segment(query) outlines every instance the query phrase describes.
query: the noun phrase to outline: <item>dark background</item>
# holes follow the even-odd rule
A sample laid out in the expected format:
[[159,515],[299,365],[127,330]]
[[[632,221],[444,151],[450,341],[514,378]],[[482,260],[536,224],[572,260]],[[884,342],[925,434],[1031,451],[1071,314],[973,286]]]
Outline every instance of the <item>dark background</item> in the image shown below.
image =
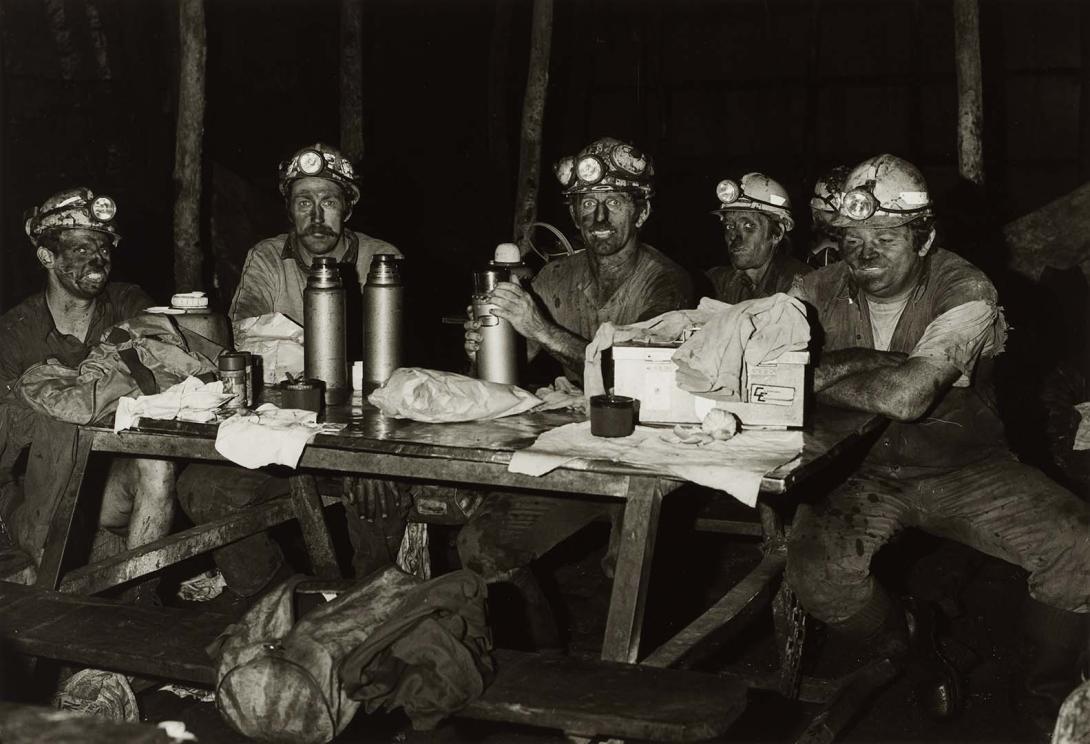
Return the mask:
[[[796,245],[807,242],[809,188],[825,169],[888,150],[920,165],[945,211],[948,246],[981,262],[1004,288],[1002,249],[990,230],[1082,185],[1090,172],[1090,3],[1038,0],[981,2],[987,183],[983,194],[965,189],[957,180],[954,44],[951,0],[556,0],[539,217],[572,233],[551,169],[552,162],[604,133],[631,139],[655,157],[659,184],[645,238],[696,272],[721,261],[718,224],[710,214],[717,180],[759,169],[784,183],[796,201]],[[487,260],[495,244],[511,238],[520,115],[528,54],[530,0],[364,0],[362,197],[350,224],[397,245],[407,254],[406,271],[414,310],[411,361],[447,367],[460,361],[461,331],[438,320],[464,307],[472,268]],[[41,274],[22,230],[22,212],[62,188],[82,183],[116,198],[124,237],[115,260],[115,278],[138,282],[163,301],[172,292],[172,208],[178,38],[176,4],[165,0],[1,0],[3,53],[0,229],[0,310],[40,287]],[[245,252],[258,239],[284,231],[287,222],[276,187],[276,165],[298,148],[317,140],[338,143],[339,3],[335,0],[206,0],[208,47],[203,211],[207,285],[227,305]]]

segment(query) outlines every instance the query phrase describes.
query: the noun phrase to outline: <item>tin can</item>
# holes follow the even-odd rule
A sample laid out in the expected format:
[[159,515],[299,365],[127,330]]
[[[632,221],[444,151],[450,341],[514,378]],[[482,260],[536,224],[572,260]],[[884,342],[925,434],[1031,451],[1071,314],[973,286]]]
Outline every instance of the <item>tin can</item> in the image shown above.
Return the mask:
[[241,410],[251,407],[253,402],[250,382],[251,368],[251,354],[247,352],[224,352],[218,359],[219,376],[223,384],[223,393],[232,396],[223,406],[228,409]]

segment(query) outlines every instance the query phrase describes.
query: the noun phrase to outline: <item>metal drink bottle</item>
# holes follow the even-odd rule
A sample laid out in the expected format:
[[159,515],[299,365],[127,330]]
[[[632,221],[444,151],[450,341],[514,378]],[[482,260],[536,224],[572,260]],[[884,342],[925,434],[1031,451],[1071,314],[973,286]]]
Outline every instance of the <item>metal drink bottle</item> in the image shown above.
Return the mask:
[[474,291],[471,308],[474,319],[480,321],[479,331],[482,337],[476,356],[477,375],[479,379],[508,384],[517,384],[519,363],[519,336],[509,322],[492,314],[491,292],[499,282],[511,280],[509,269],[492,268],[484,271],[474,272]]
[[372,260],[363,290],[363,382],[382,385],[401,364],[402,346],[403,306],[404,291],[399,267],[400,257],[390,254],[376,254]]
[[351,397],[351,391],[347,376],[345,314],[345,292],[336,259],[328,256],[321,256],[313,259],[304,293],[304,368],[306,378],[323,380],[325,387],[325,403],[330,404],[343,403]]

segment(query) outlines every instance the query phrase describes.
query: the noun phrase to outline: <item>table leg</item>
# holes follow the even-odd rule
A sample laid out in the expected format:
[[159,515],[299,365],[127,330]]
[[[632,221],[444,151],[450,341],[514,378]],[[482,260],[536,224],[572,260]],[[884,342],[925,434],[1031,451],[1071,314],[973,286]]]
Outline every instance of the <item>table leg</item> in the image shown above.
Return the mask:
[[662,489],[657,477],[630,477],[627,498],[624,508],[618,552],[602,654],[604,660],[633,663],[637,661],[652,560],[662,498]]
[[297,474],[290,477],[290,492],[294,510],[300,525],[310,561],[315,574],[322,578],[340,578],[341,574],[324,517],[321,498],[318,493],[314,476],[306,474]]
[[75,444],[76,450],[72,470],[64,490],[54,510],[37,574],[36,586],[52,590],[58,589],[63,560],[89,455],[93,445],[95,434],[82,432],[77,432]]

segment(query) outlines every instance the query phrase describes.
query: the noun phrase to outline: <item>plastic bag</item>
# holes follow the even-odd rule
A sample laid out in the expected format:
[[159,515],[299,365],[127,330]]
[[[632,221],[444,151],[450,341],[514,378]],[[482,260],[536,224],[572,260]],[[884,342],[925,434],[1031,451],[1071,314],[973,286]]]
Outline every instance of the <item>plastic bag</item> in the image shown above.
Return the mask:
[[397,369],[384,384],[370,395],[368,400],[385,415],[432,423],[455,422],[493,419],[525,412],[541,404],[542,399],[514,385],[489,382],[451,372],[408,367]]
[[263,370],[263,382],[271,385],[283,380],[286,373],[296,377],[304,370],[304,329],[285,315],[277,312],[240,320],[233,327],[237,350],[246,351],[261,357]]

